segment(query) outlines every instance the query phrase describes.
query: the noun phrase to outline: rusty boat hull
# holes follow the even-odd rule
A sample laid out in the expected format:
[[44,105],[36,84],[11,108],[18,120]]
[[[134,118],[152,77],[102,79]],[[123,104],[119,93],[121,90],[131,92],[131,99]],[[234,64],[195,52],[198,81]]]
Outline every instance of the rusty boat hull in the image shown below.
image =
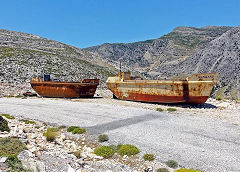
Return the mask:
[[90,98],[94,96],[96,90],[100,80],[98,79],[85,79],[81,82],[68,82],[42,81],[38,79],[32,79],[30,83],[32,87],[37,93],[39,95],[43,97],[63,98]]
[[116,98],[124,100],[128,100],[145,102],[164,103],[189,103],[200,104],[205,103],[209,96],[215,83],[217,75],[215,74],[196,74],[190,77],[185,80],[131,80],[130,73],[123,73],[113,77],[109,77],[106,83],[108,87]]

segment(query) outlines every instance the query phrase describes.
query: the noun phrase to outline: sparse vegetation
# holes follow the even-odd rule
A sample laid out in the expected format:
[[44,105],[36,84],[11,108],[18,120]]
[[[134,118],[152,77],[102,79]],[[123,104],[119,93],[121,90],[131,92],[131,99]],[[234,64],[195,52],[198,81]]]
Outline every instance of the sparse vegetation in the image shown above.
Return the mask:
[[53,142],[54,141],[55,141],[56,138],[58,134],[58,128],[48,128],[46,132],[42,134],[46,137],[47,141]]
[[121,145],[118,151],[118,153],[122,156],[126,155],[129,156],[137,154],[140,152],[138,148],[136,146],[127,144],[125,145]]
[[22,151],[26,149],[26,148],[25,144],[19,141],[18,138],[12,138],[6,137],[8,138],[1,138],[0,141],[0,156],[4,156],[17,155]]
[[114,151],[111,147],[107,146],[102,146],[100,147],[95,149],[94,152],[96,155],[101,156],[105,158],[109,158],[112,157],[115,152]]
[[161,168],[157,169],[157,172],[168,172],[170,171],[166,168]]
[[165,110],[161,108],[157,108],[156,111],[157,111],[161,112]]
[[13,95],[8,95],[7,98],[11,98],[15,96]]
[[109,148],[113,149],[115,153],[118,151],[118,147],[115,145],[110,145]]
[[225,100],[225,99],[222,95],[218,94],[220,95],[216,96],[216,100],[221,101],[221,100]]
[[21,162],[17,157],[16,155],[12,155],[8,156],[8,157],[6,161],[6,164],[12,169],[7,171],[9,172],[30,172],[30,170],[25,170]]
[[22,120],[24,119],[18,121],[26,122],[24,123],[26,124],[36,124],[36,122],[35,121],[27,120]]
[[8,119],[15,119],[15,117],[11,116],[8,114],[1,114],[1,116],[3,116],[7,118]]
[[178,167],[178,163],[176,161],[172,160],[168,160],[166,163],[167,166],[171,168],[177,168]]
[[80,128],[75,128],[72,132],[72,134],[82,134],[86,132],[86,129]]
[[76,128],[80,128],[77,126],[71,126],[67,128],[67,132],[71,132]]
[[190,169],[181,168],[181,169],[176,170],[173,172],[201,172],[201,171]]
[[0,131],[4,132],[5,131],[9,132],[10,130],[9,126],[8,128],[8,123],[1,115],[0,117]]
[[168,108],[167,111],[169,112],[173,112],[178,110],[175,108]]
[[15,98],[23,98],[23,96],[22,95],[19,95],[15,96]]
[[144,154],[143,157],[144,160],[147,161],[153,161],[155,158],[153,154]]
[[215,95],[215,99],[219,101],[223,100],[224,102],[225,100],[224,95],[223,97],[225,90],[226,92],[227,87],[225,86],[226,87],[221,87],[216,90]]
[[109,140],[109,137],[105,134],[100,135],[98,137],[98,141],[100,142],[104,142]]

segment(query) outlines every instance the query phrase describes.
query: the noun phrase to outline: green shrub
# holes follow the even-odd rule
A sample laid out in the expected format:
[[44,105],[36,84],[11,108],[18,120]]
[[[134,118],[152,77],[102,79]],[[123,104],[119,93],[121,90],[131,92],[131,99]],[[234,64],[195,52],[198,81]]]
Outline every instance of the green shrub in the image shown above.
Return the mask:
[[153,161],[155,159],[153,154],[144,154],[143,157],[144,160],[147,161]]
[[80,128],[75,128],[72,132],[72,134],[82,134],[86,132],[86,129]]
[[81,152],[79,151],[76,151],[73,153],[78,159],[81,158]]
[[123,144],[118,144],[117,146],[117,150],[119,150],[122,145]]
[[57,131],[58,133],[58,128],[48,128],[46,132],[42,134],[46,137],[46,140],[51,142],[55,141],[56,138],[58,134]]
[[173,112],[178,110],[175,108],[168,108],[167,111],[169,112]]
[[225,100],[223,96],[220,94],[216,96],[216,100],[221,101],[221,100]]
[[8,119],[14,119],[16,118],[7,114],[1,114],[1,116],[3,116],[7,118]]
[[200,171],[195,170],[191,169],[188,169],[183,168],[173,171],[176,172],[202,172]]
[[39,129],[41,127],[39,126],[35,126],[36,129]]
[[127,145],[124,145],[120,146],[119,151],[118,149],[118,153],[122,156],[126,155],[129,156],[134,155],[139,153],[139,149],[133,145],[125,144]]
[[10,131],[10,127],[9,129],[7,120],[5,120],[1,115],[0,117],[0,131],[2,132],[6,131],[9,132]]
[[16,95],[18,96],[15,96],[15,98],[22,98],[24,96],[20,95]]
[[164,111],[164,109],[160,108],[155,109],[160,112]]
[[116,152],[118,151],[118,147],[115,145],[109,145],[109,148],[113,149],[115,153]]
[[9,138],[1,138],[0,141],[0,156],[4,156],[17,155],[22,151],[26,149],[26,145],[24,143],[20,142],[18,138],[11,138],[7,137]]
[[105,158],[109,158],[112,157],[115,152],[114,151],[111,147],[107,146],[102,146],[100,147],[95,149],[94,152],[96,155],[101,156]]
[[100,135],[98,137],[98,141],[100,142],[104,142],[109,140],[109,137],[105,134]]
[[30,170],[25,170],[21,162],[17,157],[16,155],[12,155],[8,156],[8,157],[6,161],[6,164],[12,169],[7,172],[26,172]]
[[67,132],[71,132],[76,128],[80,128],[76,126],[69,126],[71,127],[67,128]]
[[8,95],[7,98],[11,98],[15,96],[13,95]]
[[165,168],[160,168],[156,171],[159,172],[169,172],[169,170]]
[[178,167],[178,163],[176,161],[172,160],[168,160],[166,163],[167,166],[171,168],[175,168]]
[[26,122],[24,123],[26,124],[36,124],[36,122],[35,121],[27,120],[22,120],[24,119],[18,121]]

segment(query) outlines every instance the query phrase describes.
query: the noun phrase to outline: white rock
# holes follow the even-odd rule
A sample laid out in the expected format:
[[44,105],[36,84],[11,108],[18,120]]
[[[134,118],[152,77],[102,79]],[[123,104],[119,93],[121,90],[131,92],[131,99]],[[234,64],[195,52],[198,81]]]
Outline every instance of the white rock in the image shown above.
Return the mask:
[[4,163],[7,159],[7,157],[3,156],[5,157],[1,157],[0,159],[0,163]]
[[69,164],[68,167],[68,172],[75,172],[75,171]]

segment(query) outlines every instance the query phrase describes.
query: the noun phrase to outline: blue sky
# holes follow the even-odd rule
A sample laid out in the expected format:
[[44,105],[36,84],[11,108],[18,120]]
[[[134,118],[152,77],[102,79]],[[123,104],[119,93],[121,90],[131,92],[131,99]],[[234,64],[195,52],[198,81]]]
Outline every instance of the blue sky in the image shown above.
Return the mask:
[[91,46],[97,45],[108,42],[110,43],[123,42],[134,42],[144,40],[157,38],[169,32],[178,26],[191,26],[200,27],[208,25],[229,26],[236,26],[240,25],[240,0],[152,0],[37,0],[2,0],[0,6],[0,28],[5,29],[35,34],[46,38],[55,40],[81,48]]

